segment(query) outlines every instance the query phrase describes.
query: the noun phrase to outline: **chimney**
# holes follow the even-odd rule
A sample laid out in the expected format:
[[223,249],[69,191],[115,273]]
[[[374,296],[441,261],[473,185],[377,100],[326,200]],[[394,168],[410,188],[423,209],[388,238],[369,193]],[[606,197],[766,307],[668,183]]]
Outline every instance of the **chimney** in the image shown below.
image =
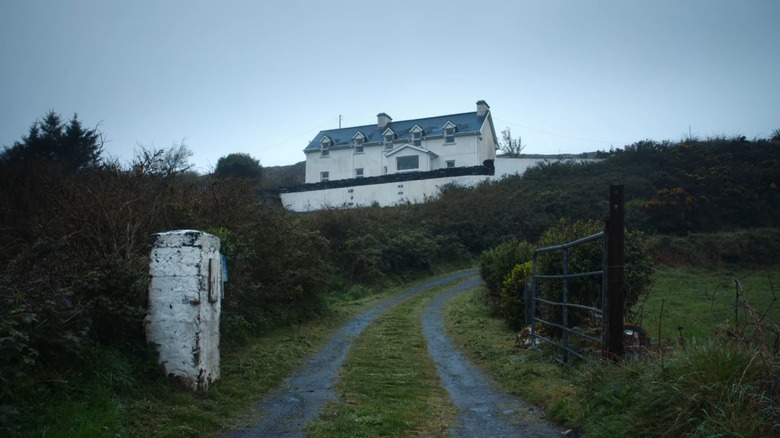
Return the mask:
[[379,113],[377,116],[377,123],[379,130],[384,130],[387,126],[392,120],[390,116],[385,113]]
[[485,116],[489,110],[489,106],[484,100],[480,100],[476,103],[477,107],[477,115],[480,116]]

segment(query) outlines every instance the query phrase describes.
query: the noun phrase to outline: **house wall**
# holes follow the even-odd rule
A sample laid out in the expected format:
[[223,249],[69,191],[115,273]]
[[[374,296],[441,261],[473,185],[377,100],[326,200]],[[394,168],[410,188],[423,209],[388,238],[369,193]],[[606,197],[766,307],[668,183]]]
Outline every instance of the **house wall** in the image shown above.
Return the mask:
[[486,176],[470,176],[450,177],[379,184],[299,192],[281,193],[282,203],[287,209],[298,212],[307,212],[332,207],[350,207],[369,206],[375,203],[381,206],[390,206],[405,202],[418,203],[424,202],[428,198],[438,195],[440,186],[452,183],[467,186],[472,186],[486,179]]
[[[552,156],[540,158],[509,158],[499,157],[494,160],[495,175],[472,175],[378,184],[361,186],[351,186],[339,188],[283,193],[281,195],[282,205],[291,210],[299,212],[313,211],[330,207],[350,207],[369,206],[375,202],[381,206],[390,206],[405,202],[418,203],[437,196],[442,185],[452,183],[464,186],[473,186],[483,181],[490,180],[498,180],[515,174],[521,175],[529,168],[539,163],[547,161],[555,161],[572,158],[560,158]],[[590,159],[574,158],[575,160],[583,162],[595,160]]]
[[[431,160],[424,158],[418,151],[411,150],[398,152],[387,157],[384,145],[365,145],[363,154],[354,154],[354,148],[346,148],[330,149],[328,157],[322,157],[320,151],[307,152],[306,161],[306,183],[320,182],[320,172],[328,171],[330,180],[348,179],[355,177],[354,168],[364,168],[364,176],[375,176],[382,175],[386,165],[388,173],[396,172],[396,157],[417,154],[421,155],[420,166],[421,171],[445,168],[447,161],[454,160],[456,167],[464,167],[480,165],[486,160],[495,158],[495,147],[494,138],[490,124],[486,123],[487,131],[479,135],[471,134],[455,136],[455,143],[445,144],[443,137],[433,138],[424,138],[421,146],[439,156]],[[396,148],[404,143],[396,143]]]

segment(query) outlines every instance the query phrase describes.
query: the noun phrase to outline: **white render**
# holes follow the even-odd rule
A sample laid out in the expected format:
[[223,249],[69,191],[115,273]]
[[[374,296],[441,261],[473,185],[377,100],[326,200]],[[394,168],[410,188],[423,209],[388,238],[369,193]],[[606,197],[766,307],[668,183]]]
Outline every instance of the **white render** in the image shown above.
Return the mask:
[[[441,187],[448,184],[454,184],[466,187],[472,187],[484,181],[501,179],[513,175],[521,175],[532,166],[542,162],[568,160],[573,158],[551,156],[539,158],[510,158],[500,157],[494,160],[495,175],[472,175],[429,179],[355,186],[298,192],[281,193],[282,205],[289,210],[299,212],[308,212],[328,208],[354,207],[369,206],[376,204],[383,207],[396,205],[404,203],[420,203],[438,196]],[[576,161],[593,161],[590,159],[576,158]]]
[[[320,150],[306,150],[306,171],[305,184],[321,182],[321,172],[328,172],[328,181],[348,179],[356,177],[356,169],[363,169],[363,177],[376,176],[404,172],[396,170],[396,158],[400,156],[418,155],[420,166],[416,171],[425,171],[446,168],[448,161],[454,161],[455,167],[467,167],[483,165],[485,160],[495,160],[498,143],[489,108],[483,100],[477,103],[477,112],[472,114],[481,114],[484,120],[478,130],[455,133],[454,142],[446,143],[444,135],[422,135],[421,146],[414,146],[411,141],[400,139],[393,144],[393,149],[388,150],[380,139],[376,137],[363,145],[363,152],[359,152],[357,148],[343,145],[329,148],[326,155]],[[379,113],[378,124],[375,129],[387,122],[391,129],[394,124],[387,114]],[[313,141],[322,141],[325,136],[321,133]]]
[[335,207],[363,207],[375,204],[382,206],[391,206],[406,203],[421,203],[432,197],[438,195],[440,187],[452,183],[467,186],[473,186],[487,178],[484,176],[470,176],[449,177],[357,186],[301,192],[281,193],[282,203],[286,209],[298,212],[306,212]]
[[220,378],[219,327],[223,291],[222,276],[222,263],[219,239],[212,235],[192,229],[153,234],[150,267],[149,306],[146,322],[146,341],[155,345],[159,354],[159,360],[167,374],[179,377],[194,390],[206,390],[211,382]]

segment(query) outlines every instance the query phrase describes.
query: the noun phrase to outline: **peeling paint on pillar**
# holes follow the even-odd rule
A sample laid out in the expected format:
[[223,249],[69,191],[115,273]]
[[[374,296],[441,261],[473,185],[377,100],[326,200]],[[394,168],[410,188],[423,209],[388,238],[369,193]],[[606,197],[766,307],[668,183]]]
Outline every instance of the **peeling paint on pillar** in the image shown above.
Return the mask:
[[220,378],[219,329],[222,295],[222,262],[219,239],[213,235],[193,230],[179,230],[170,232],[152,234],[151,239],[152,248],[150,266],[149,309],[145,322],[147,341],[155,345],[159,354],[159,360],[166,373],[180,378],[194,390],[207,390],[209,384]]

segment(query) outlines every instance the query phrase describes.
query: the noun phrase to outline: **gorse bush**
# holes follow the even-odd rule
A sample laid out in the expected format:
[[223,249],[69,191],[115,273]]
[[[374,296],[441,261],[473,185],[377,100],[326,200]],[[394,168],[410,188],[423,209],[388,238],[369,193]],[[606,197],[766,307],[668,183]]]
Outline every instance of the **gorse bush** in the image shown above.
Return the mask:
[[524,263],[516,265],[508,275],[503,280],[500,292],[500,310],[504,320],[508,323],[511,328],[516,330],[522,327],[526,321],[524,320],[525,312],[524,292],[526,285],[526,280],[532,276],[532,268],[533,264],[530,260]]
[[[532,260],[535,248],[527,242],[508,241],[484,252],[480,258],[480,273],[486,285],[486,301],[503,315],[506,321],[515,329],[523,322],[523,305],[522,298],[524,285],[519,274],[532,269],[523,264]],[[634,319],[633,307],[652,286],[652,267],[645,246],[645,237],[641,232],[631,231],[626,234],[624,255],[626,259],[625,275],[625,306],[627,319]],[[559,221],[557,225],[550,228],[543,234],[538,243],[539,248],[559,245],[577,240],[598,233],[604,226],[596,221]],[[604,261],[603,238],[568,249],[568,273],[583,273],[602,270]],[[589,276],[570,278],[568,282],[568,302],[593,307],[601,307],[602,276]],[[563,273],[563,257],[560,251],[540,253],[537,259],[537,275],[559,275]],[[562,280],[540,279],[537,295],[550,301],[562,301]],[[538,311],[546,321],[561,323],[562,313],[560,306],[540,305]],[[570,309],[568,322],[573,327],[589,322],[588,313]]]
[[534,249],[528,242],[521,242],[514,240],[510,240],[500,244],[493,248],[485,251],[481,256],[479,260],[480,274],[486,286],[486,301],[495,308],[499,308],[501,301],[501,291],[504,280],[516,266],[532,259]]
[[[625,265],[624,272],[625,310],[627,319],[634,319],[633,306],[651,289],[653,282],[651,262],[645,246],[645,235],[637,231],[629,231],[625,233],[624,248]],[[558,225],[547,230],[539,241],[539,247],[548,247],[574,241],[597,233],[603,230],[603,224],[596,221],[576,221],[572,222],[560,221]],[[568,255],[568,263],[569,273],[581,273],[599,271],[603,268],[604,259],[603,238],[570,248]],[[601,307],[602,276],[588,276],[571,278],[568,282],[568,292],[569,302],[592,307]],[[559,252],[539,254],[537,274],[559,275],[563,272],[563,255]],[[539,293],[541,297],[554,301],[560,301],[562,297],[561,280],[541,280]],[[561,321],[561,312],[559,306],[545,306],[539,311],[551,321]],[[569,324],[576,327],[589,319],[586,313],[572,309],[569,313]]]

